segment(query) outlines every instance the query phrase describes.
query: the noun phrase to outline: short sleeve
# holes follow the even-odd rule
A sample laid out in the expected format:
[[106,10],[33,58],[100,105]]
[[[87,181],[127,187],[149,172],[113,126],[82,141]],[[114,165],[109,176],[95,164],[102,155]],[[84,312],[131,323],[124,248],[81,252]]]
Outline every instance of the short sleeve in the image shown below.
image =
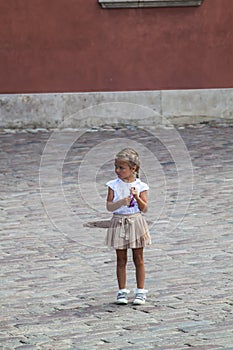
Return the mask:
[[112,181],[108,181],[106,184],[106,186],[110,187],[112,190],[115,190],[116,182],[116,180],[110,180]]
[[144,182],[140,182],[140,192],[146,191],[149,190],[149,186],[145,183]]

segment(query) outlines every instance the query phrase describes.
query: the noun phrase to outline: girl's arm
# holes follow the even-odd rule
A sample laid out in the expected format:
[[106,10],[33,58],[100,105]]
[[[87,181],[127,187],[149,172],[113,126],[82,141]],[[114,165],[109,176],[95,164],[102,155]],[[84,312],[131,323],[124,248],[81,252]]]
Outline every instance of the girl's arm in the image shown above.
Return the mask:
[[140,211],[145,212],[146,212],[148,208],[147,195],[147,191],[142,191],[139,196],[135,188],[131,188],[131,192],[135,199],[136,199],[138,206],[140,210]]
[[109,187],[108,188],[108,193],[107,198],[106,207],[108,211],[112,212],[121,207],[122,206],[128,206],[130,204],[131,198],[130,196],[119,200],[115,202],[113,202],[114,195],[114,191]]

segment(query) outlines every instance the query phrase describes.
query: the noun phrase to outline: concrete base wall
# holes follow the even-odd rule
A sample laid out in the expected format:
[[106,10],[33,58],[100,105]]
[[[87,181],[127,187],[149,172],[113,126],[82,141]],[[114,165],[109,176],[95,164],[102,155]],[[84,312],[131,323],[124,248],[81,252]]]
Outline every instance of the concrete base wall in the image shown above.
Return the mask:
[[0,128],[4,129],[9,128],[72,128],[91,127],[107,125],[124,124],[128,124],[138,126],[152,126],[172,124],[176,125],[195,124],[203,122],[213,122],[217,124],[233,124],[233,88],[231,89],[216,89],[182,90],[144,91],[132,92],[107,92],[85,93],[17,94],[4,94],[0,95]]

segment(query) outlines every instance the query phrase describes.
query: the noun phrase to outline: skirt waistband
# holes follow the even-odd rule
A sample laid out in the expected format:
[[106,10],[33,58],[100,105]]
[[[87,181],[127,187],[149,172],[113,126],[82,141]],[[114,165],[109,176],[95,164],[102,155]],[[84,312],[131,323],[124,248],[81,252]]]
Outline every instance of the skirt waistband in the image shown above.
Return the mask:
[[116,218],[131,218],[141,215],[141,212],[136,212],[138,213],[130,214],[115,214],[114,212],[113,217]]

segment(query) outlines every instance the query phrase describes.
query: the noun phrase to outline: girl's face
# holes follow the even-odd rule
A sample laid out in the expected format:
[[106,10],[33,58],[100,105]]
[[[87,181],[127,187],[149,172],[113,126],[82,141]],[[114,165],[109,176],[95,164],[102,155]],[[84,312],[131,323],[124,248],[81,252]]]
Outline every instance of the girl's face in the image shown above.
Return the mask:
[[115,162],[115,171],[118,177],[122,180],[126,182],[133,182],[134,180],[134,173],[136,169],[136,165],[135,167],[130,167],[128,163],[125,161],[121,161],[123,160],[116,159]]

